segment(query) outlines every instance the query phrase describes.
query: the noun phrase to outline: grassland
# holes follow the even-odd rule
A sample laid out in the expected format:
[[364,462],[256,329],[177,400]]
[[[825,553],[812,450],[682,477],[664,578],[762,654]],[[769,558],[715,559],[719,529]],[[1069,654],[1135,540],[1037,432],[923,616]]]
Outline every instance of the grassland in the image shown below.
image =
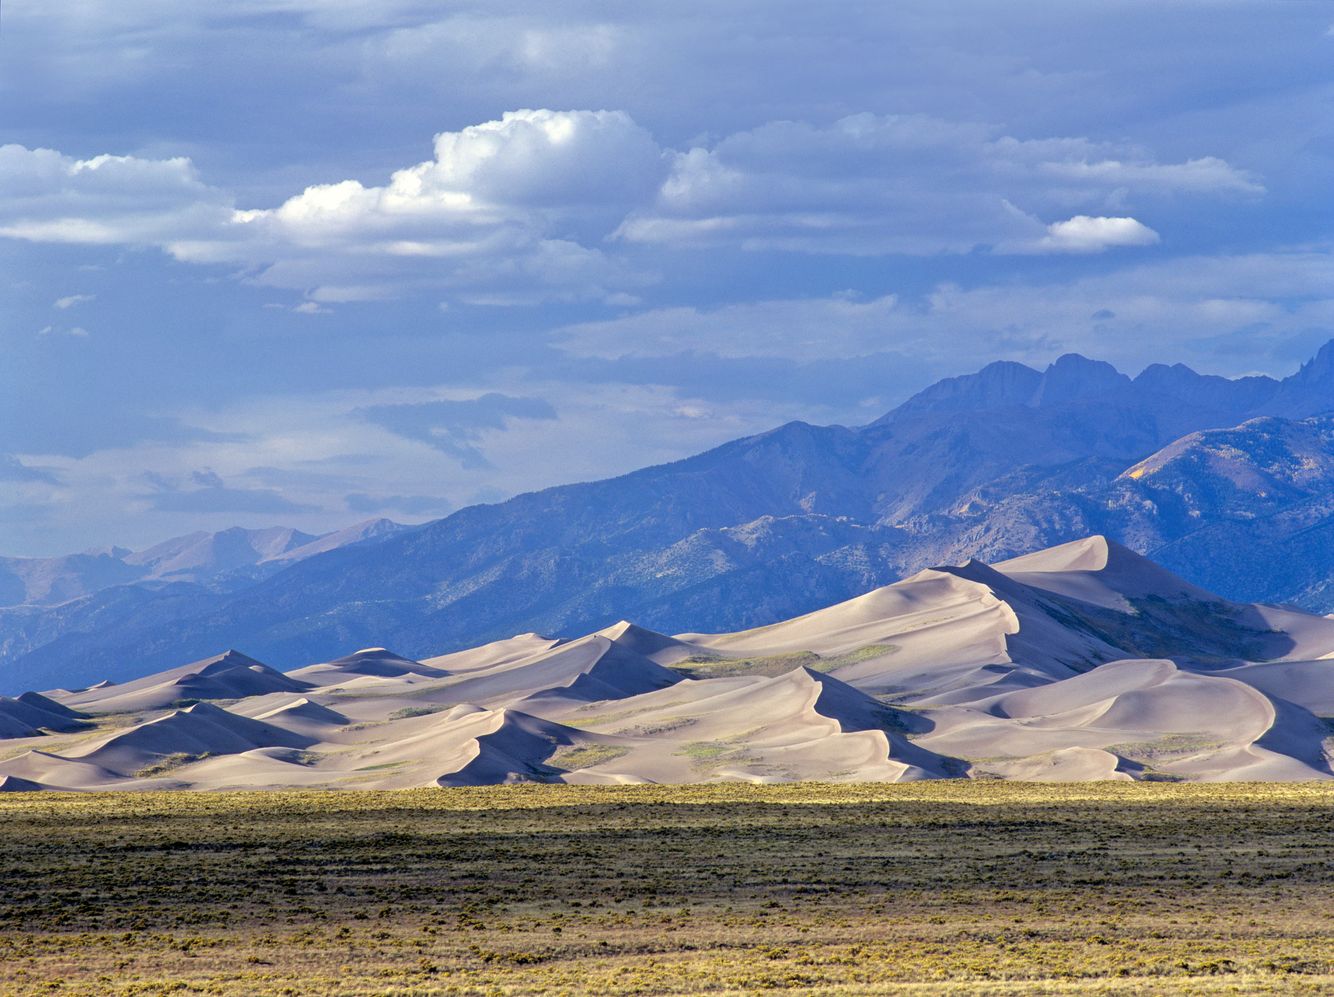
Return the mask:
[[0,796],[0,993],[165,994],[748,993],[769,990],[833,994],[926,993],[1001,994],[1334,993],[1334,790],[1314,785],[1043,785],[944,782],[896,786],[507,787],[401,792]]

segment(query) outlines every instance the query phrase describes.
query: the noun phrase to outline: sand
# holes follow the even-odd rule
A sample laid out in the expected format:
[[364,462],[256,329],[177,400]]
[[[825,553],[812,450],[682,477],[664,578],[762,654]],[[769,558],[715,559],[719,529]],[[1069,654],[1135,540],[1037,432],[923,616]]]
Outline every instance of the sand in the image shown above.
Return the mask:
[[565,640],[534,633],[417,661],[378,646],[284,672],[234,650],[130,682],[0,699],[0,790],[401,788],[533,781],[595,783],[830,780],[891,781],[960,777],[1035,780],[1331,780],[1329,717],[1334,717],[1334,620],[1279,607],[1230,605],[1099,536],[1000,563],[942,566],[798,618],[739,633],[663,635],[622,620],[584,637]]

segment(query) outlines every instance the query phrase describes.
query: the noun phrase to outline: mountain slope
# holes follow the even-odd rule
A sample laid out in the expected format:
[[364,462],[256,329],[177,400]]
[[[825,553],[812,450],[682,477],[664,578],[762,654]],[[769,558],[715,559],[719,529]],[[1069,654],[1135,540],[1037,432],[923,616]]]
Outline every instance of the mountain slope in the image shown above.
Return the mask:
[[1108,533],[1231,596],[1302,601],[1311,608],[1334,608],[1320,565],[1328,541],[1319,528],[1310,535],[1306,574],[1274,569],[1276,549],[1319,520],[1319,480],[1284,486],[1291,503],[1275,509],[1251,564],[1211,573],[1217,546],[1247,551],[1229,530],[1241,521],[1222,500],[1177,514],[1159,473],[1134,479],[1127,473],[1160,454],[1206,492],[1228,471],[1215,461],[1182,462],[1193,433],[1245,424],[1241,446],[1263,451],[1271,434],[1322,432],[1280,428],[1312,412],[1334,409],[1334,342],[1289,379],[1207,377],[1180,366],[1154,366],[1132,379],[1099,362],[1069,354],[1041,372],[1011,362],[935,384],[870,426],[855,429],[790,424],[678,462],[603,481],[529,493],[496,505],[472,507],[408,532],[321,553],[231,593],[120,600],[114,609],[98,609],[101,592],[82,607],[11,617],[0,685],[34,684],[44,674],[77,684],[145,665],[156,667],[236,642],[269,660],[291,663],[332,656],[345,647],[384,643],[415,656],[530,631],[586,632],[628,615],[657,630],[744,628],[800,614],[936,563],[979,557],[995,560],[1091,533]]

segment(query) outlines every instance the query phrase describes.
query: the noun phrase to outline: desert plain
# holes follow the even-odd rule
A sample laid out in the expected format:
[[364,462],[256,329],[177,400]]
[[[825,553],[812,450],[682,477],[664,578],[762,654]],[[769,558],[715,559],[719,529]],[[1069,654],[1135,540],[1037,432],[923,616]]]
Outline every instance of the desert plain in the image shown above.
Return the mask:
[[1022,783],[997,781],[926,781],[907,784],[624,786],[535,785],[368,792],[9,794],[0,798],[0,992],[20,994],[739,994],[771,991],[836,994],[1317,994],[1334,992],[1334,826],[1329,819],[1334,793],[1327,784]]

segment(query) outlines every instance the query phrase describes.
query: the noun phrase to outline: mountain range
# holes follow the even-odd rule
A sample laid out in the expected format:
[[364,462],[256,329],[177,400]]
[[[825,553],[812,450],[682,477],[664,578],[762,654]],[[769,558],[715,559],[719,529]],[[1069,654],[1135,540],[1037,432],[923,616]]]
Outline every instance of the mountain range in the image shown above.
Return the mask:
[[127,558],[100,554],[123,565],[97,581],[24,583],[24,601],[0,610],[0,690],[121,678],[237,645],[266,660],[289,663],[330,658],[349,646],[386,642],[409,657],[501,639],[518,632],[580,633],[625,616],[657,631],[745,629],[809,612],[935,564],[1002,559],[1092,534],[1107,535],[1197,584],[1238,602],[1289,603],[1318,613],[1334,610],[1329,567],[1334,547],[1334,354],[1333,341],[1291,376],[1230,379],[1198,374],[1184,366],[1153,365],[1132,379],[1104,362],[1067,354],[1042,371],[1006,361],[936,383],[870,425],[854,428],[791,423],[687,459],[602,481],[526,493],[502,503],[469,507],[432,523],[360,539],[295,560],[290,554],[311,547],[296,536],[265,541],[287,550],[207,579],[173,572],[118,580]]
[[1095,536],[993,565],[975,561],[934,568],[802,616],[739,632],[664,635],[623,620],[573,640],[527,633],[465,650],[417,660],[378,646],[284,672],[234,650],[122,682],[0,698],[0,790],[395,788],[535,782],[890,781],[962,777],[1037,780],[1334,780],[1334,618],[1219,599],[1106,538]]

